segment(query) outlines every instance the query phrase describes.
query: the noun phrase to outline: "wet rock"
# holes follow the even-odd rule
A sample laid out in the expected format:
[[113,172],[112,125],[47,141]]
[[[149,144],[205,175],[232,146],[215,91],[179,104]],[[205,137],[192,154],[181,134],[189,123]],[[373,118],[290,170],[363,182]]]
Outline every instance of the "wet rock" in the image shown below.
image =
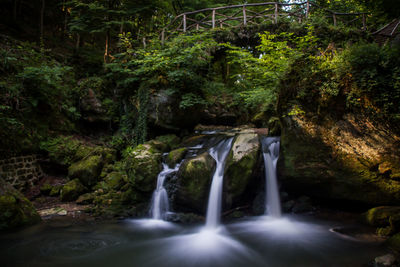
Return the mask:
[[259,192],[256,196],[254,200],[253,199],[252,210],[254,214],[255,215],[263,215],[265,212],[265,192]]
[[53,185],[51,190],[49,194],[49,196],[56,197],[54,196],[59,196],[62,188],[63,188],[63,185]]
[[168,134],[170,135],[166,135],[158,136],[156,139],[156,140],[165,144],[166,146],[167,144],[168,151],[171,150],[172,150],[178,147],[180,143],[180,138],[173,134]]
[[251,133],[246,134],[239,134],[233,143],[231,151],[227,159],[225,169],[225,178],[224,176],[226,187],[226,208],[230,208],[238,203],[243,198],[245,193],[249,193],[248,190],[252,179],[255,178],[254,172],[259,161],[260,151],[260,143],[257,134]]
[[393,236],[386,241],[386,244],[392,249],[398,253],[400,253],[400,233],[397,233],[397,234]]
[[45,195],[49,195],[52,189],[52,185],[51,185],[48,183],[44,183],[40,188],[40,190],[41,194]]
[[75,200],[82,194],[86,191],[87,191],[87,188],[81,183],[79,179],[75,179],[71,181],[70,181],[64,185],[60,192],[60,197],[62,201],[73,201]]
[[337,203],[379,205],[395,205],[400,202],[400,182],[391,178],[400,166],[400,161],[395,143],[398,137],[388,129],[384,130],[380,126],[361,115],[346,115],[339,120],[335,120],[328,116],[320,120],[315,120],[310,116],[301,115],[288,116],[282,119],[282,133],[281,138],[282,156],[278,164],[278,169],[281,181],[286,190],[290,192],[296,192],[301,191],[312,197],[316,197]]
[[375,266],[378,267],[394,266],[396,259],[394,255],[390,254],[388,254],[378,257],[375,258]]
[[94,201],[95,195],[94,193],[87,193],[85,194],[84,194],[78,197],[78,199],[76,201],[77,204],[82,205],[90,204]]
[[310,198],[306,196],[302,196],[296,200],[292,208],[292,212],[297,213],[301,213],[313,211],[314,207],[313,209],[312,203]]
[[166,220],[171,222],[178,223],[188,224],[199,223],[204,221],[204,217],[202,217],[196,214],[192,213],[168,213],[167,216]]
[[[366,223],[372,226],[380,226],[378,227],[388,226],[390,223],[389,219],[400,214],[400,207],[392,206],[382,206],[380,207],[372,208],[365,213],[363,214],[363,218]],[[392,219],[394,225],[397,221],[394,219]]]
[[184,158],[188,150],[187,148],[180,148],[178,149],[172,150],[168,155],[166,159],[166,163],[172,168],[177,164],[181,162]]
[[27,225],[31,225],[37,223],[41,221],[40,217],[30,201],[19,192],[10,185],[0,178],[0,230],[6,230],[15,228]]
[[66,216],[68,214],[67,210],[64,209],[60,207],[53,207],[55,208],[51,208],[42,210],[39,211],[40,216],[44,217],[51,216]]
[[101,170],[103,166],[103,158],[99,154],[94,156],[90,156],[72,164],[68,169],[68,176],[73,179],[77,178],[86,186],[92,186],[97,183]]
[[125,171],[127,172],[129,181],[132,183],[136,190],[143,192],[150,193],[154,190],[158,174],[161,170],[162,166],[161,167],[162,156],[159,150],[158,150],[149,144],[143,144],[136,147],[136,148],[129,152],[125,160],[124,167]]
[[208,194],[210,187],[212,175],[215,169],[216,163],[214,159],[206,152],[193,158],[188,159],[183,162],[178,173],[177,182],[177,187],[175,201],[175,205],[185,209],[203,213],[206,209]]

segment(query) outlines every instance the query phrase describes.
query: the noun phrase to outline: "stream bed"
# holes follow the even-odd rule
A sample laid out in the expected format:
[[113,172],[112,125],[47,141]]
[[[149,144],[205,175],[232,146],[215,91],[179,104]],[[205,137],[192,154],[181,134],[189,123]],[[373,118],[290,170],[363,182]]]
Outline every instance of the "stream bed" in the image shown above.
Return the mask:
[[278,219],[265,216],[244,218],[213,229],[206,228],[200,225],[196,226],[179,225],[157,220],[135,220],[131,219],[110,223],[89,223],[80,225],[62,224],[54,225],[46,223],[28,228],[18,232],[0,235],[0,258],[1,266],[86,266],[110,266],[114,267],[123,266],[245,266],[347,266],[352,267],[365,266],[375,258],[386,253],[385,249],[380,242],[360,240],[333,232],[331,228],[350,227],[358,227],[353,225],[345,225],[339,222],[319,220],[309,216],[298,216],[286,215]]

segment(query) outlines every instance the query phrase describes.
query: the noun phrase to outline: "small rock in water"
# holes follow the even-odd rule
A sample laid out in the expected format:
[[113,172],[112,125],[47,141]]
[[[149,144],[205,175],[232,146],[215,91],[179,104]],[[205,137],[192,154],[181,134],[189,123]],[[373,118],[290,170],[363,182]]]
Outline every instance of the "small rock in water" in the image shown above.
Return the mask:
[[375,266],[377,267],[390,266],[394,266],[396,259],[394,255],[390,254],[388,254],[378,257],[375,258]]
[[64,209],[60,207],[56,207],[54,208],[46,209],[38,211],[41,216],[53,216],[57,215],[61,216],[65,216],[67,215],[67,211]]

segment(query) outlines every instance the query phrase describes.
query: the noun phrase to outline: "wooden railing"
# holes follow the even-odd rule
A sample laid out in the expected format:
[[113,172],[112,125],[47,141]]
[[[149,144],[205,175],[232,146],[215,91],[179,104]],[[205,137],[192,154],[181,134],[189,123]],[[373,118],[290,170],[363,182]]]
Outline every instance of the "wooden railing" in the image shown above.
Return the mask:
[[163,44],[168,37],[166,33],[182,32],[184,33],[192,30],[209,29],[228,27],[244,27],[250,25],[258,25],[269,20],[276,24],[278,21],[279,17],[285,17],[295,21],[301,22],[308,18],[311,12],[320,10],[328,16],[332,18],[333,23],[336,27],[339,23],[349,24],[361,21],[362,29],[366,31],[366,13],[341,13],[325,9],[315,4],[312,1],[308,0],[300,3],[284,3],[276,2],[254,3],[202,9],[195,11],[183,13],[175,17],[162,31],[160,36]]

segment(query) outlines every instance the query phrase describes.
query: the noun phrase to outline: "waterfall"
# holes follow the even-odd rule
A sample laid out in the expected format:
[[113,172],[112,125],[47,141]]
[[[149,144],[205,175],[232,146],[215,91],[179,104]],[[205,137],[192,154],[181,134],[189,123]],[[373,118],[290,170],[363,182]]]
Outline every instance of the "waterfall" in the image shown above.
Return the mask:
[[178,171],[180,164],[177,164],[173,169],[169,167],[167,163],[163,163],[163,170],[158,174],[157,183],[157,187],[153,193],[151,203],[150,214],[153,219],[160,220],[164,220],[166,215],[169,210],[169,203],[167,191],[164,187],[164,182],[167,177],[174,172]]
[[218,145],[217,145],[209,150],[210,155],[215,159],[216,163],[216,169],[213,176],[212,181],[209,197],[208,204],[206,220],[206,228],[215,228],[219,225],[221,208],[222,193],[223,181],[225,162],[231,148],[233,137],[220,142]]
[[280,141],[279,137],[265,137],[261,139],[263,154],[265,170],[266,186],[266,208],[265,212],[269,215],[275,217],[281,217],[281,208],[280,199],[277,181],[276,167],[279,156]]

